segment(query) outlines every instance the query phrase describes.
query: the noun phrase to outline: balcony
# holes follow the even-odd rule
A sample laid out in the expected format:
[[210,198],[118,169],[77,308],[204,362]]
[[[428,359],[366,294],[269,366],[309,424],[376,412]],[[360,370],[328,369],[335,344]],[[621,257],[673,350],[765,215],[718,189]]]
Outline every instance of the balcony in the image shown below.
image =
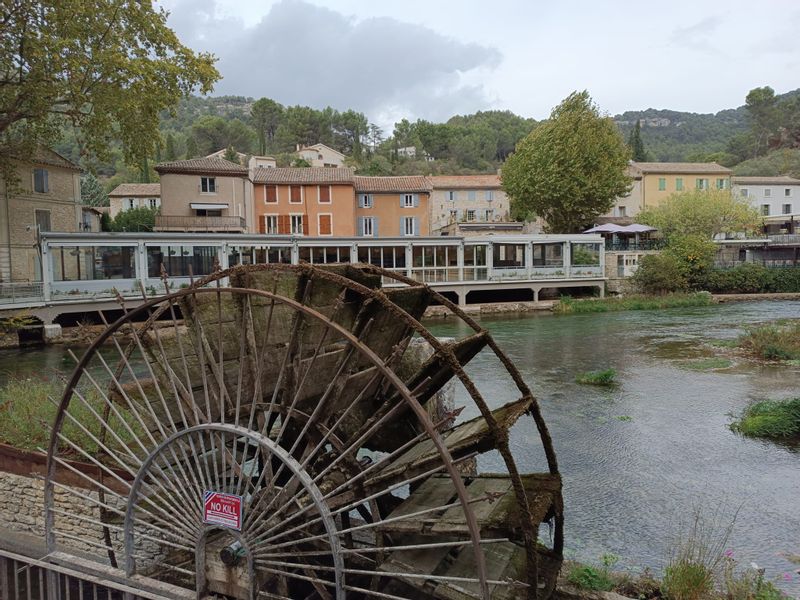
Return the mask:
[[246,230],[246,223],[244,217],[232,216],[177,216],[157,215],[155,219],[155,230],[167,232],[215,232],[244,233]]

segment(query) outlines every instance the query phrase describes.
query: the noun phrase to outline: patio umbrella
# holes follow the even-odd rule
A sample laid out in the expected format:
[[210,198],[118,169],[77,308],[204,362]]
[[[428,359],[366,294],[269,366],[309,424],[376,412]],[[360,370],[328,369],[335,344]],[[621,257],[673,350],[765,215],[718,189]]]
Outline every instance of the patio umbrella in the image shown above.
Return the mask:
[[623,227],[619,230],[622,232],[629,233],[643,233],[648,232],[657,231],[657,229],[646,225],[638,224],[633,224]]
[[593,227],[584,231],[583,233],[617,233],[625,230],[622,226],[611,223],[607,223],[599,226]]

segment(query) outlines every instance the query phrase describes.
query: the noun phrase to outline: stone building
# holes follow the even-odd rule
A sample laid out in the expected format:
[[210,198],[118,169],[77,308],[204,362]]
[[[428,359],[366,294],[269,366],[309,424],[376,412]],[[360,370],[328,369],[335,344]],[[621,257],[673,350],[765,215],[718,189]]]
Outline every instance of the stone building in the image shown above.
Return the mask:
[[41,257],[39,245],[39,233],[50,231],[77,232],[83,229],[80,180],[80,167],[52,150],[41,148],[30,160],[12,160],[17,181],[6,181],[0,177],[0,282],[25,282],[42,281]]

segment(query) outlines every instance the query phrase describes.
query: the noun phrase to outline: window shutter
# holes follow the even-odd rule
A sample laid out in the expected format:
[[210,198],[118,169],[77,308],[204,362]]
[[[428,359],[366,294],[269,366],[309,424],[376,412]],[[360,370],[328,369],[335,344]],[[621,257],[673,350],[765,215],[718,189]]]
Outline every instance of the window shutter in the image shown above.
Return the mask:
[[277,203],[277,186],[270,186],[265,186],[266,196],[266,203]]
[[375,237],[379,237],[379,228],[378,230],[379,224],[379,218],[377,217],[373,217],[373,232],[372,236]]
[[405,205],[405,194],[400,194],[400,206],[402,209]]
[[305,217],[307,216],[303,216],[302,221],[302,231],[303,235],[309,235],[309,225],[308,220],[310,220]]
[[259,222],[259,233],[263,233],[262,234],[266,233],[266,219],[267,219],[266,215],[261,215],[261,218]]
[[419,219],[418,217],[414,217],[414,235],[419,237],[420,233],[419,223]]
[[358,197],[358,207],[360,208],[364,208],[364,198],[363,194],[359,194]]
[[419,207],[419,194],[414,194],[413,197],[413,206],[415,207]]
[[376,207],[375,206],[374,200],[374,196],[373,194],[369,194],[369,206],[372,208]]
[[458,209],[457,212],[457,220],[460,221],[462,220],[463,216],[463,209]]
[[404,237],[405,233],[404,222],[404,217],[400,217],[399,235]]
[[44,192],[47,193],[49,192],[49,172],[47,169],[43,169]]
[[319,235],[330,235],[332,232],[332,219],[331,215],[326,214],[322,214],[319,218]]
[[278,215],[278,234],[290,234],[290,215]]
[[364,230],[364,218],[362,217],[358,217],[357,220],[357,235],[359,236],[363,236]]

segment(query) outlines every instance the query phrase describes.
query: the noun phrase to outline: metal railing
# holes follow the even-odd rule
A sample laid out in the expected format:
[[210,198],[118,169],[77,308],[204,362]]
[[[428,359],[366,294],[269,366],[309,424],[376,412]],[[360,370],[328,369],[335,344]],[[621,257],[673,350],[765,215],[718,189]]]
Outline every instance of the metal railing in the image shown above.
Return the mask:
[[733,269],[747,264],[756,265],[769,268],[781,268],[800,267],[800,261],[793,259],[752,259],[747,261],[735,260],[716,260],[714,264],[715,267],[721,269]]
[[[153,581],[114,581],[112,571],[116,571],[117,577],[122,577],[121,572],[88,560],[83,560],[78,564],[67,564],[35,559],[0,549],[0,599],[7,600],[148,600],[188,599],[196,596],[172,586]],[[106,571],[112,576],[104,576]]]
[[0,282],[0,304],[14,304],[35,301],[43,301],[44,297],[43,282],[35,282],[13,283]]
[[800,245],[800,235],[796,234],[777,234],[775,235],[768,235],[767,237],[770,241],[771,244],[787,244]]
[[155,229],[161,231],[204,231],[209,232],[242,231],[246,230],[246,223],[244,217],[232,216],[189,216],[157,215],[155,218]]
[[660,240],[642,240],[638,242],[633,241],[629,242],[620,241],[614,242],[607,240],[605,244],[605,251],[640,251],[659,250],[665,247],[665,240],[658,239]]

